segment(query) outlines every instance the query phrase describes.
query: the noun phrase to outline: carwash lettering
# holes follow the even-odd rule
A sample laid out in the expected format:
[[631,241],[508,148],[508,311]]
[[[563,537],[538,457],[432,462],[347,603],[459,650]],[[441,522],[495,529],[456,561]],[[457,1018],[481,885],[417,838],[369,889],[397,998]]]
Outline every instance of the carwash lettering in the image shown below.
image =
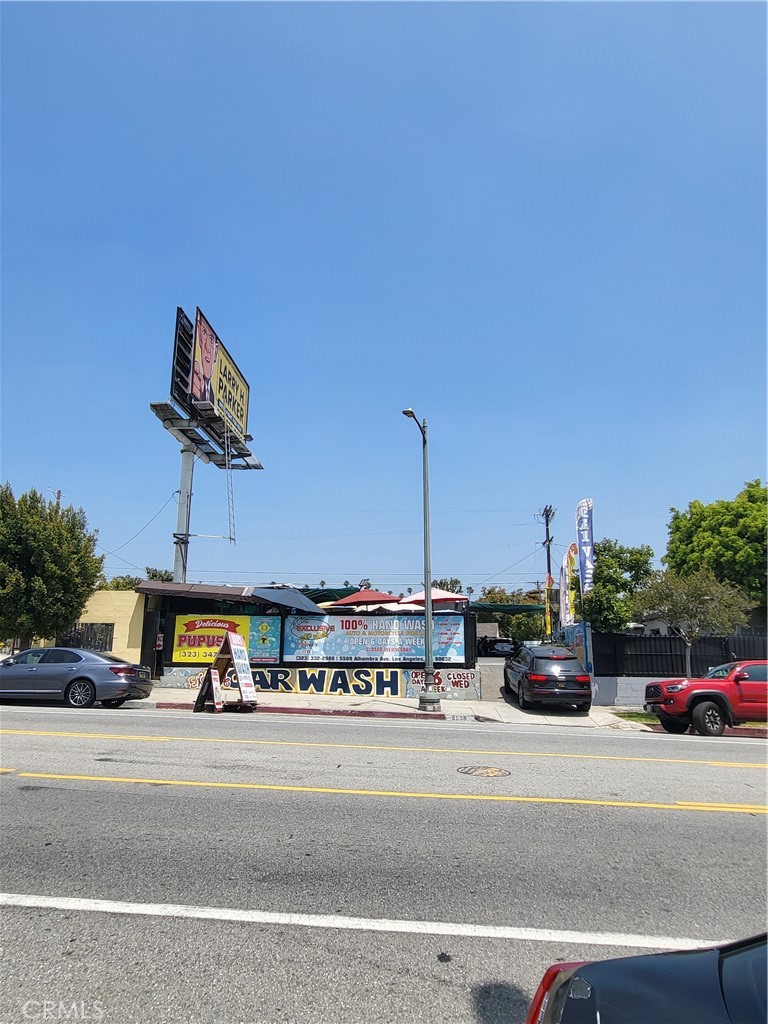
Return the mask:
[[257,690],[347,696],[399,697],[404,695],[403,675],[399,669],[377,668],[299,667],[294,669],[274,668],[252,668],[253,683]]

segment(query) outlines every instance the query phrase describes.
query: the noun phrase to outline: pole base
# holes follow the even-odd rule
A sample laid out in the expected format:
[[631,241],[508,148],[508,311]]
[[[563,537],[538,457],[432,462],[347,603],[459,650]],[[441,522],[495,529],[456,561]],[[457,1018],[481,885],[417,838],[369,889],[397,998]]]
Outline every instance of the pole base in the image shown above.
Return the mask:
[[440,712],[441,708],[440,699],[434,697],[430,699],[426,694],[419,697],[419,704],[418,711],[435,712]]

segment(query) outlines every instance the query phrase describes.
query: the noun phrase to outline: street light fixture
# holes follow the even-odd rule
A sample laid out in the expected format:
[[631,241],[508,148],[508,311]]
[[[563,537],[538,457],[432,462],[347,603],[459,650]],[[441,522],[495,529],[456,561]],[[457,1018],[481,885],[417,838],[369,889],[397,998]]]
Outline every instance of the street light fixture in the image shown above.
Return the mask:
[[431,584],[430,525],[429,503],[428,448],[427,423],[426,418],[420,423],[412,408],[402,410],[403,415],[414,420],[422,435],[423,469],[423,511],[425,602],[425,651],[424,688],[419,697],[419,710],[436,712],[440,712],[440,699],[434,688],[433,635]]

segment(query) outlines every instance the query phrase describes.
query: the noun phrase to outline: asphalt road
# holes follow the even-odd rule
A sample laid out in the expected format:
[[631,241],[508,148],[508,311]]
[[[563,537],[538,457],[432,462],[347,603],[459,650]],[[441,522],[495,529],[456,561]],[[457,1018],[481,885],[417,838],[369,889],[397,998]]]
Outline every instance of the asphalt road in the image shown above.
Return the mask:
[[[0,1003],[2,1022],[55,1019],[103,1020],[107,1024],[219,1024],[365,1024],[382,1021],[519,1023],[544,968],[556,960],[632,955],[684,941],[701,943],[752,934],[764,928],[766,901],[766,748],[763,741],[470,724],[359,721],[271,715],[196,716],[179,712],[35,709],[2,707],[2,892],[12,895],[2,914],[4,983]],[[490,775],[465,774],[467,768],[492,769]]]

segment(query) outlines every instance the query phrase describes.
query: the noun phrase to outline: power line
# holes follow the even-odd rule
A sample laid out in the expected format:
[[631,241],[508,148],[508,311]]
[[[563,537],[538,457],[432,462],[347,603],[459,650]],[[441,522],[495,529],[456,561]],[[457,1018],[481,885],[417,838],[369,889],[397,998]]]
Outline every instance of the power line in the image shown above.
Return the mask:
[[158,517],[171,501],[175,498],[179,491],[175,490],[162,506],[143,527],[124,543],[109,551],[106,553],[114,554],[132,542],[137,537]]

